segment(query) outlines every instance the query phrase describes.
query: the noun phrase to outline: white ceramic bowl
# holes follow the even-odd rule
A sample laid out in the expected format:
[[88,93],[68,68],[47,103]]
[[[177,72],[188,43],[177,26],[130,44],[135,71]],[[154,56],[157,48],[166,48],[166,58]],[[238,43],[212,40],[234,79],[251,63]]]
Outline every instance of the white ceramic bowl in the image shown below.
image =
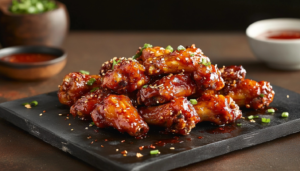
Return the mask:
[[265,62],[269,67],[284,70],[296,70],[300,69],[300,39],[268,39],[258,38],[258,36],[266,32],[274,30],[300,30],[300,19],[279,18],[277,19],[270,19],[258,21],[252,24],[247,28],[246,32],[249,42],[251,48],[256,57],[261,60]]

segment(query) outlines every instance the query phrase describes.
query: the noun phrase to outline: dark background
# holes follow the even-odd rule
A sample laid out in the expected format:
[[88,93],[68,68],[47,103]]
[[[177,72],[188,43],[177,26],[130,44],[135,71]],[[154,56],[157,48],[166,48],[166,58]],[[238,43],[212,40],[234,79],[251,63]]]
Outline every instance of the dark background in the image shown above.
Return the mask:
[[228,31],[245,30],[246,27],[253,22],[263,19],[284,17],[295,18],[300,18],[300,0],[205,0],[191,0],[187,1],[181,0],[156,0],[154,1],[144,0],[86,0],[59,0],[67,6],[69,12],[71,23],[71,30],[130,30],[134,31],[141,30],[180,30],[185,31],[189,30],[200,31]]

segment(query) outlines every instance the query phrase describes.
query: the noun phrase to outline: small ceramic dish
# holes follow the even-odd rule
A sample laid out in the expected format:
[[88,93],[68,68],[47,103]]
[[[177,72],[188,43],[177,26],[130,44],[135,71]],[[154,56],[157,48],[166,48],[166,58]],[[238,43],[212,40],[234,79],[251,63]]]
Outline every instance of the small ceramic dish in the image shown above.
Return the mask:
[[[6,48],[0,50],[0,73],[5,76],[11,78],[19,80],[36,80],[49,78],[55,75],[61,71],[64,67],[66,63],[67,56],[65,52],[61,49],[43,46],[19,46]],[[1,58],[12,55],[21,54],[29,54],[27,53],[34,54],[44,54],[51,55],[55,57],[54,59],[42,62],[26,63],[14,63],[1,60]]]
[[262,20],[254,23],[249,26],[246,31],[246,34],[248,38],[250,46],[253,52],[257,58],[265,62],[269,67],[277,69],[286,70],[300,70],[300,39],[275,39],[263,38],[259,36],[263,34],[271,31],[282,30],[289,30],[300,31],[300,19],[279,18],[277,19],[272,19]]

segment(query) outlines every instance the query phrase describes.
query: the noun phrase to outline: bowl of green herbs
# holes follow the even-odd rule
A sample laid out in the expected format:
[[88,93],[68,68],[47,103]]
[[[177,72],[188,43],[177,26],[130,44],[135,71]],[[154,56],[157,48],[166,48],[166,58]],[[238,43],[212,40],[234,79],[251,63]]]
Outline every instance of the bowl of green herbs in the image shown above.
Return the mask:
[[62,43],[68,31],[69,25],[69,19],[67,11],[65,5],[60,2],[52,0],[13,0],[6,3],[0,4],[0,42],[3,48],[4,47],[26,45],[39,45],[59,47]]

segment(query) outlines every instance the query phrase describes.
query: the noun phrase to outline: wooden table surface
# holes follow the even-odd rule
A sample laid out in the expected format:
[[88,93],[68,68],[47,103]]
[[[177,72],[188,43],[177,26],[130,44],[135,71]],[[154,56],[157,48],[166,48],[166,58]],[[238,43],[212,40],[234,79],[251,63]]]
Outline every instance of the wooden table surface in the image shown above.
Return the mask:
[[[138,47],[146,43],[162,46],[172,45],[172,46],[196,44],[196,46],[201,48],[206,55],[210,57],[212,63],[220,66],[227,65],[243,65],[247,72],[247,76],[259,80],[263,80],[270,81],[272,85],[277,85],[296,92],[300,94],[300,71],[282,71],[270,69],[264,64],[258,61],[253,55],[248,45],[246,35],[242,32],[228,32],[224,33],[216,32],[70,32],[63,45],[63,49],[68,53],[68,63],[61,73],[47,80],[28,82],[24,82],[12,80],[0,76],[0,103],[13,100],[45,93],[57,90],[57,86],[62,82],[62,78],[69,72],[77,71],[81,69],[90,71],[93,74],[97,74],[102,63],[115,56],[123,56],[128,57],[133,55]],[[64,152],[48,144],[0,118],[0,170],[44,170],[48,171],[73,170],[98,170],[93,167]],[[273,170],[300,170],[300,133],[291,135],[268,142],[252,147],[237,151],[211,159],[176,169],[174,170],[198,170],[221,171],[260,170],[264,171]]]

